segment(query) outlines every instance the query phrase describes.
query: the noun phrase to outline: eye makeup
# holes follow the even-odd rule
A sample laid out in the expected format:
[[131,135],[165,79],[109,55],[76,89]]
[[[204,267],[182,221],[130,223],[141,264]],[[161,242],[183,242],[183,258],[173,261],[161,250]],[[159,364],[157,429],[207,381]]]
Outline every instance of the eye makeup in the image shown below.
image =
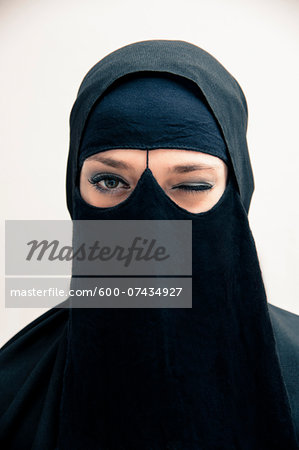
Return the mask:
[[118,175],[110,173],[98,173],[88,178],[88,182],[96,189],[102,193],[106,194],[107,193],[111,194],[120,193],[118,192],[124,190],[128,191],[131,187],[128,182]]
[[[113,195],[123,193],[124,191],[128,192],[131,188],[130,184],[122,177],[120,175],[112,173],[101,172],[95,174],[88,178],[88,182],[99,192],[105,194],[109,194]],[[213,187],[215,185],[210,183],[199,181],[192,181],[184,183],[181,183],[171,187],[170,189],[181,193],[194,194],[210,191]]]
[[185,191],[183,192],[190,193],[195,193],[205,191],[207,191],[214,187],[212,185],[208,183],[192,182],[194,183],[183,184],[177,185],[172,187],[171,189]]
[[[108,193],[113,195],[114,194],[124,190],[127,191],[131,188],[130,184],[120,176],[112,173],[97,173],[89,178],[88,179],[89,183],[96,189],[100,192],[106,194]],[[204,191],[208,191],[213,188],[213,184],[202,182],[191,182],[184,184],[182,183],[171,187],[172,190],[181,191],[181,193],[200,193]]]

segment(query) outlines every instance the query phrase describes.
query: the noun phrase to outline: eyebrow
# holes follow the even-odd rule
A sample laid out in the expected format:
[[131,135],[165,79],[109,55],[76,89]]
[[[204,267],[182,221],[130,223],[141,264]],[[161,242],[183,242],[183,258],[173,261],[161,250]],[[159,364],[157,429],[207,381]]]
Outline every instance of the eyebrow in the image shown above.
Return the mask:
[[183,165],[179,165],[169,168],[169,172],[170,171],[177,173],[183,173],[195,171],[200,170],[214,170],[217,168],[203,163],[199,164]]
[[91,157],[90,160],[95,160],[99,162],[103,163],[112,167],[117,168],[130,169],[131,166],[126,163],[123,161],[119,161],[109,157],[99,156],[101,155],[98,155]]

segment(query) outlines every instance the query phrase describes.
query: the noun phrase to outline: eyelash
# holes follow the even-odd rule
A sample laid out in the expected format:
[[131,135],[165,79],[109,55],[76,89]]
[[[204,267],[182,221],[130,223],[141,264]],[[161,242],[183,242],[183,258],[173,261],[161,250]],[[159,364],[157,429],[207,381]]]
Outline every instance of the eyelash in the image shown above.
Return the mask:
[[115,175],[111,174],[100,173],[102,174],[97,174],[93,176],[89,179],[88,180],[92,185],[93,187],[102,193],[106,193],[108,192],[111,194],[115,193],[119,188],[110,189],[101,187],[98,183],[101,181],[106,180],[111,180],[111,179],[119,181],[123,184],[125,185],[125,189],[127,189],[131,186],[127,183],[121,178]]
[[209,190],[214,186],[208,183],[197,183],[199,184],[195,186],[189,185],[181,185],[175,186],[171,189],[179,189],[189,193],[196,193],[205,191]]
[[[108,174],[103,173],[97,174],[87,180],[92,184],[93,187],[102,193],[108,193],[112,194],[118,191],[121,188],[110,188],[112,189],[100,187],[98,183],[104,180],[109,180],[113,179],[118,181],[125,185],[125,189],[129,189],[130,185],[121,178],[113,174]],[[199,183],[193,186],[191,185],[181,185],[173,186],[172,189],[178,189],[187,193],[196,194],[201,192],[210,190],[214,186],[208,183]]]

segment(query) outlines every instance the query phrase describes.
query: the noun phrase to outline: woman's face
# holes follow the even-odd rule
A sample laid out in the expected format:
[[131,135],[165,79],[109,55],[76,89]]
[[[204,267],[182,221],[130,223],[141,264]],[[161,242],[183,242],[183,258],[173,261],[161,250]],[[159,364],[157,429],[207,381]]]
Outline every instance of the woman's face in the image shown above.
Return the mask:
[[[156,180],[167,195],[179,206],[193,213],[205,212],[213,207],[220,198],[226,187],[228,172],[227,166],[221,158],[204,153],[186,150],[160,149],[148,151],[148,166],[151,170]],[[128,198],[135,188],[139,179],[146,167],[146,151],[133,149],[119,149],[104,151],[91,156],[84,161],[80,176],[80,190],[82,198],[88,203],[97,207],[111,207],[116,205]]]

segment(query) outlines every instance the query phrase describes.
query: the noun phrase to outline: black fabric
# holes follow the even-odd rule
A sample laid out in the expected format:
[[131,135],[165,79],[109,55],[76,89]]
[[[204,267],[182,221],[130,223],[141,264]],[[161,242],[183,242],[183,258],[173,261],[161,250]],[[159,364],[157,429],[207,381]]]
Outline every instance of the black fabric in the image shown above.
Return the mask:
[[[58,433],[59,406],[61,399],[61,388],[64,372],[66,353],[67,334],[69,323],[69,309],[62,309],[52,308],[33,321],[21,330],[2,347],[0,353],[0,379],[1,399],[0,440],[1,448],[9,449],[52,450],[58,450],[57,438]],[[299,316],[269,303],[268,307],[277,345],[277,349],[285,382],[292,406],[298,440],[299,438],[299,334]],[[33,404],[29,394],[26,400],[26,394],[18,404],[18,408],[12,410],[10,406],[24,389],[24,382],[28,392],[34,392],[37,386],[41,385],[39,395],[45,400],[39,405]],[[33,427],[28,427],[27,419],[28,413],[33,414],[36,407],[38,411],[37,418]],[[27,377],[20,376],[20,361],[25,361]],[[39,366],[39,373],[34,380],[30,379],[30,374],[35,371]],[[44,382],[44,373],[51,374],[49,384]],[[50,348],[56,357],[50,359],[46,357]],[[36,350],[32,350],[32,342],[38,343]],[[21,427],[19,422],[23,422],[25,426]],[[63,306],[66,302],[59,304]]]
[[217,204],[206,213],[194,214],[179,207],[166,195],[153,176],[150,169],[146,169],[134,191],[128,199],[113,208],[95,208],[84,202],[76,189],[74,212],[75,219],[191,219],[193,230],[193,309],[149,309],[71,310],[70,340],[66,382],[62,406],[60,448],[155,449],[268,449],[297,448],[289,403],[279,364],[258,260],[246,213],[231,181]]
[[228,164],[229,158],[226,145],[223,139],[221,130],[209,106],[197,85],[187,79],[170,74],[164,73],[143,72],[130,75],[114,82],[95,104],[87,121],[81,142],[79,163],[80,167],[87,157],[108,149],[119,148],[151,149],[160,148],[169,149],[173,148],[199,151],[219,157]]
[[[127,46],[109,55],[92,68],[81,85],[71,116],[71,137],[67,176],[68,205],[72,219],[145,219],[192,220],[193,292],[193,309],[74,309],[51,312],[34,327],[30,326],[5,346],[0,355],[2,372],[0,378],[3,397],[0,425],[0,440],[5,448],[54,448],[58,450],[73,449],[158,449],[198,449],[202,450],[217,449],[298,449],[290,402],[282,372],[257,254],[247,215],[253,188],[253,180],[246,143],[247,110],[245,98],[237,82],[213,57],[197,47],[181,41],[147,41]],[[99,97],[115,80],[126,73],[154,70],[185,76],[199,85],[221,128],[233,166],[225,192],[215,206],[205,213],[193,214],[176,205],[158,184],[149,168],[145,170],[132,194],[119,205],[109,208],[97,208],[86,203],[81,197],[78,186],[80,142],[88,116]],[[60,332],[52,331],[55,323],[60,325]],[[10,385],[8,380],[14,380],[16,388]]]
[[285,382],[290,400],[292,411],[293,420],[295,424],[297,434],[297,438],[299,441],[299,316],[276,306],[269,304],[270,315],[277,344],[277,348]]
[[61,399],[63,375],[65,367],[67,344],[67,334],[69,314],[70,310],[63,308],[52,308],[22,329],[1,348],[0,355],[0,448],[7,450],[53,450],[57,444],[59,421],[59,408]]
[[[209,449],[298,448],[290,406],[277,354],[259,262],[248,222],[246,207],[238,191],[239,170],[233,172],[223,196],[211,210],[205,213],[193,214],[176,205],[163,191],[147,167],[130,197],[114,207],[100,208],[87,204],[80,195],[79,184],[80,166],[86,157],[95,152],[123,145],[115,125],[111,127],[111,114],[122,127],[123,118],[130,117],[136,101],[144,94],[143,106],[148,98],[149,78],[131,79],[122,84],[121,76],[114,94],[111,82],[109,94],[100,97],[98,88],[107,68],[107,61],[93,68],[82,83],[71,117],[71,133],[74,126],[77,134],[70,145],[68,191],[72,193],[70,211],[74,220],[192,219],[193,297],[193,309],[127,309],[71,310],[68,355],[62,403],[59,441],[61,448],[154,449]],[[134,125],[134,137],[128,136],[128,147],[152,148],[152,121],[140,119]],[[222,129],[230,120],[240,143],[246,141],[246,129],[231,120],[236,112],[227,108],[224,123],[220,121],[214,103],[221,103],[216,90],[206,99]],[[167,148],[170,138],[174,149],[181,146],[180,137],[165,127],[160,127],[158,119],[154,145]],[[167,111],[170,124],[181,110],[179,94],[176,98],[177,107]],[[164,97],[155,96],[156,108],[163,115]],[[114,56],[114,71],[123,60],[121,52]],[[128,85],[135,92],[131,103],[126,98]],[[241,116],[245,105],[239,98],[235,103]],[[218,81],[221,86],[227,81],[221,76]],[[232,146],[227,142],[231,159],[233,154]],[[237,90],[225,96],[235,98]],[[78,123],[83,136],[78,135]],[[193,149],[200,151],[200,144]]]

